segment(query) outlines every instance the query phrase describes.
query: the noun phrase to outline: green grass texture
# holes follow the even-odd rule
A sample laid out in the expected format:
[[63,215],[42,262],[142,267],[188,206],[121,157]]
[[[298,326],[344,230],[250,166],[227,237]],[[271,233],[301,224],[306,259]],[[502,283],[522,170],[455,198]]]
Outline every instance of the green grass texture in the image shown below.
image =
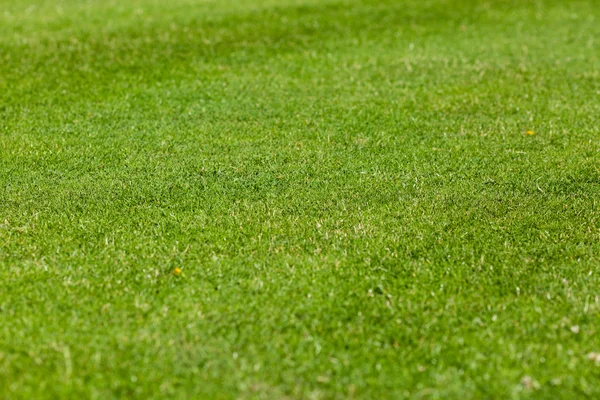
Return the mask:
[[533,0],[0,0],[0,399],[572,399],[600,397],[600,1]]

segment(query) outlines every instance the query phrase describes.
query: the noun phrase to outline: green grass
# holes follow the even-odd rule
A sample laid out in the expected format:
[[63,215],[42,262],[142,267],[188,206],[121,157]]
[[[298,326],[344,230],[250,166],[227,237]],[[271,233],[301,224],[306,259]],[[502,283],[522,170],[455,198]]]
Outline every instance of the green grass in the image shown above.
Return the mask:
[[600,368],[587,354],[600,351],[600,5],[599,1],[447,0],[169,0],[0,0],[0,399],[83,398],[305,398],[309,399],[380,398],[535,398],[600,398]]

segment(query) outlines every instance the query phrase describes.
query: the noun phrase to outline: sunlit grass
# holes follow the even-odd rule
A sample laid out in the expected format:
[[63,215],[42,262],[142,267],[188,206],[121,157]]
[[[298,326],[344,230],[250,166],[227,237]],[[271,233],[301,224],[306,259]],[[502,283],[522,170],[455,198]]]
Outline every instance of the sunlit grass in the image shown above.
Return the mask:
[[599,361],[600,150],[598,120],[600,113],[600,4],[595,1],[249,1],[32,1],[0,0],[0,398],[566,398],[598,397]]

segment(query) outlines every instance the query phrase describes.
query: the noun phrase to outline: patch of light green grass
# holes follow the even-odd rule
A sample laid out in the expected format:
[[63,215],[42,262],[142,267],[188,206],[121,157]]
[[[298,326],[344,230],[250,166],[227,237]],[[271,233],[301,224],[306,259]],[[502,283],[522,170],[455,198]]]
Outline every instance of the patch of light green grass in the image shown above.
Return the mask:
[[299,1],[30,1],[0,1],[0,398],[554,398],[597,398],[600,369],[589,354],[599,352],[600,180],[598,116],[600,112],[599,4],[595,1]]

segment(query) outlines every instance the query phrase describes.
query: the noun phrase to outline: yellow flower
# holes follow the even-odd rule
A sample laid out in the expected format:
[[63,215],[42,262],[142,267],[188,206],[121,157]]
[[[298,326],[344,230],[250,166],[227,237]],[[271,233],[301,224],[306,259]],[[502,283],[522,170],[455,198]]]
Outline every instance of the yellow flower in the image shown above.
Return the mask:
[[527,130],[526,133],[526,135],[534,135],[534,131],[530,130]]
[[178,267],[174,269],[173,272],[174,275],[179,276],[181,273],[182,272],[180,268]]

